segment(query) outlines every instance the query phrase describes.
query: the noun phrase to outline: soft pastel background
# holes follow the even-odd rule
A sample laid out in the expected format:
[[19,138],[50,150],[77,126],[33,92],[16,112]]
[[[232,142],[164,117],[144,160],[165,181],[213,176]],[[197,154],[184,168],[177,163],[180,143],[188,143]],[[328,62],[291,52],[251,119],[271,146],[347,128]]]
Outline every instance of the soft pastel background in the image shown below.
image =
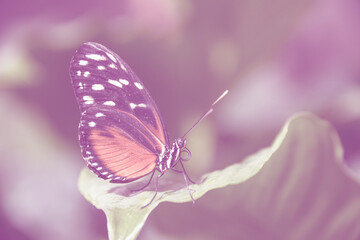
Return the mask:
[[[143,81],[157,103],[172,139],[184,133],[214,99],[227,88],[231,93],[217,106],[213,114],[204,121],[187,137],[194,158],[186,165],[190,174],[196,178],[209,171],[223,168],[270,144],[287,118],[298,111],[310,111],[329,121],[335,126],[344,147],[345,161],[355,176],[360,176],[360,49],[360,2],[355,0],[285,0],[201,1],[177,0],[47,1],[43,0],[25,1],[0,1],[0,232],[1,239],[35,239],[106,239],[106,222],[104,214],[85,201],[77,189],[77,179],[84,162],[81,157],[77,140],[78,110],[68,75],[69,62],[74,52],[83,42],[96,41],[115,51],[127,62]],[[245,230],[235,226],[234,219],[240,219],[251,239],[264,239],[269,227],[264,221],[237,211],[235,206],[242,204],[236,194],[231,195],[225,189],[198,199],[195,210],[191,203],[181,204],[162,203],[150,216],[139,239],[183,239],[184,234],[190,239],[215,239],[225,236],[229,239],[238,239]],[[281,232],[281,226],[272,226],[271,232]],[[225,199],[228,207],[221,206]]]

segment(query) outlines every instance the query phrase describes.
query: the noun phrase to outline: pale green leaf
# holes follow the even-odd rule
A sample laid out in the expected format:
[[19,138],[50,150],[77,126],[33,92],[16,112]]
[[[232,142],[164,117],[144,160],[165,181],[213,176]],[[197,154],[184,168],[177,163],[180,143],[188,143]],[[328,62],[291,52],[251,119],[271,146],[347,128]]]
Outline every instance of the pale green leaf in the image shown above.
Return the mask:
[[[135,239],[141,230],[148,216],[155,207],[160,203],[165,201],[181,203],[191,201],[188,191],[184,182],[178,183],[164,177],[160,182],[158,195],[151,205],[145,208],[141,209],[141,207],[147,204],[154,195],[154,183],[143,191],[133,191],[146,184],[146,179],[140,180],[134,183],[126,184],[115,184],[107,182],[99,178],[85,167],[81,173],[79,181],[79,189],[86,199],[99,209],[103,210],[106,215],[108,223],[108,232],[110,240],[121,239]],[[262,167],[277,151],[281,146],[288,133],[289,125],[298,118],[317,118],[311,115],[300,115],[293,118],[287,122],[270,147],[261,150],[242,161],[232,165],[222,170],[212,172],[204,175],[198,183],[189,185],[194,199],[198,199],[211,190],[225,187],[229,185],[239,184],[247,180],[256,174]]]

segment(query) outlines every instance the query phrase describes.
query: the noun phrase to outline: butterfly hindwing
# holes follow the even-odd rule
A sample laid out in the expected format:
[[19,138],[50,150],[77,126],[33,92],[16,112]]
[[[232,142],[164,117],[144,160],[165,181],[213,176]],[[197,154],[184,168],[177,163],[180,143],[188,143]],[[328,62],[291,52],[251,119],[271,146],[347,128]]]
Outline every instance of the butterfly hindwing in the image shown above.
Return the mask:
[[158,156],[157,152],[162,151],[163,146],[139,120],[125,112],[113,112],[113,109],[102,108],[100,115],[98,107],[89,107],[81,118],[79,126],[79,131],[80,143],[83,157],[87,161],[90,168],[100,177],[107,179],[111,179],[111,182],[129,182],[148,174],[155,168],[156,160]]
[[130,68],[119,56],[100,44],[94,43],[84,43],[76,52],[71,62],[70,71],[72,82],[81,113],[81,119],[79,127],[79,133],[80,143],[84,159],[88,162],[90,168],[102,178],[107,178],[114,182],[129,182],[149,173],[155,168],[156,159],[168,145],[168,136],[156,105],[141,81]]

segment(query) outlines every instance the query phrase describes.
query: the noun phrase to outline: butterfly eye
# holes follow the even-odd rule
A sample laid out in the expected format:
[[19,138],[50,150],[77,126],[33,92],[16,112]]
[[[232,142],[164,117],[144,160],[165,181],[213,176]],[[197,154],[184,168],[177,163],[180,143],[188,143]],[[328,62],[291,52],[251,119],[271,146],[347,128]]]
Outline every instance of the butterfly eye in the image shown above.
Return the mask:
[[184,143],[182,139],[181,138],[177,138],[179,139],[176,139],[176,144],[181,150],[184,146]]
[[179,148],[184,148],[186,144],[186,140],[184,138],[184,140],[180,138],[179,137],[176,141]]

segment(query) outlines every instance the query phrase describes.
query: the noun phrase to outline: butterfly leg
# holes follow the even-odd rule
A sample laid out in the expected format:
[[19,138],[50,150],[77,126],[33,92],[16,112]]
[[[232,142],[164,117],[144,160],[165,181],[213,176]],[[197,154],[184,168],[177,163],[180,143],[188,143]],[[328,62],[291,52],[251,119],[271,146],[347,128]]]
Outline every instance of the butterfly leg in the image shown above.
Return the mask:
[[182,173],[184,172],[173,168],[170,168],[171,170],[177,173]]
[[[184,174],[184,171],[179,170],[172,168],[170,168],[171,170],[177,173],[181,173]],[[196,184],[196,182],[195,182],[191,179],[190,178],[186,172],[185,173],[187,178],[191,183]]]
[[193,203],[193,205],[195,205],[195,201],[190,190],[188,181],[187,179],[188,177],[182,163],[181,162],[180,160],[180,162],[181,164],[184,170],[183,172],[183,176],[187,187],[188,191]]
[[136,192],[139,191],[140,191],[144,189],[149,186],[151,182],[153,177],[156,170],[157,169],[154,169],[149,180],[147,184],[139,189],[132,190]]
[[193,181],[188,175],[182,162],[183,161],[179,161],[182,167],[183,171],[182,172],[187,178],[191,183],[195,184],[197,183]]
[[155,193],[154,195],[149,203],[141,207],[141,209],[142,209],[150,205],[153,201],[157,195],[158,191],[158,185],[159,179],[162,175],[163,177],[164,172],[162,172],[157,176],[156,181],[155,189]]

